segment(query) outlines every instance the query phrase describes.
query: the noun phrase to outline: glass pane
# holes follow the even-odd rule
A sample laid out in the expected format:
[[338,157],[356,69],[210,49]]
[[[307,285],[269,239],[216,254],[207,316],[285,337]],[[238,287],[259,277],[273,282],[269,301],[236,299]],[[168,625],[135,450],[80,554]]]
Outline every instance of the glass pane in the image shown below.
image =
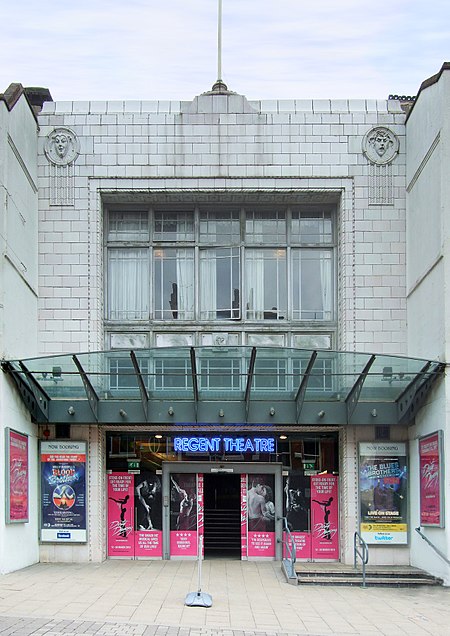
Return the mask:
[[[376,356],[374,361],[368,353],[348,353],[319,350],[307,382],[305,400],[345,401],[366,367],[368,371],[359,398],[360,403],[364,401],[392,403],[402,395],[407,387],[418,378],[424,379],[441,370],[438,363],[429,363],[425,360],[391,356]],[[202,347],[195,349],[196,365],[202,400],[217,399],[244,400],[249,370],[252,347]],[[258,347],[250,399],[264,400],[275,391],[278,401],[294,400],[313,354],[311,350],[282,348],[276,349]],[[177,400],[192,399],[194,394],[191,361],[192,350],[188,347],[171,347],[164,349],[135,350],[145,385],[155,392],[152,399],[167,390],[167,408]],[[77,358],[101,401],[129,397],[139,402],[140,394],[129,351],[78,353]],[[72,355],[28,359],[23,361],[37,383],[54,399],[87,399],[86,391]],[[11,361],[12,366],[26,384],[30,382],[17,361]]]
[[176,389],[185,391],[192,390],[192,375],[190,363],[189,359],[166,358],[155,360],[155,390],[161,390]]
[[282,249],[272,250],[263,250],[247,249],[245,257],[246,293],[246,313],[247,319],[256,320],[274,320],[286,318],[286,250]]
[[312,334],[307,333],[303,334],[293,334],[293,343],[295,347],[307,349],[331,349],[332,338],[330,334]]
[[304,250],[292,250],[293,318],[299,320],[331,320],[333,316],[333,287],[332,264],[332,250]]
[[[333,389],[333,360],[327,358],[325,359],[317,359],[309,376],[307,388],[308,392],[319,393],[330,393]],[[294,383],[293,388],[299,387],[306,371],[309,359],[297,359],[293,361],[293,373]]]
[[200,385],[200,390],[240,390],[241,378],[241,367],[239,358],[221,358],[216,355],[216,357],[206,358],[202,358],[199,365]]
[[[32,373],[34,378],[45,391],[51,399],[56,399],[64,397],[69,398],[84,398],[86,394],[83,383],[73,359],[71,356],[55,356],[26,360],[26,367]],[[15,369],[26,383],[28,382],[25,375],[21,373],[21,369],[18,365],[14,365]]]
[[194,238],[194,215],[192,211],[190,212],[155,212],[154,241],[192,241]]
[[[110,358],[109,362],[110,366],[110,390],[113,397],[123,396],[132,397],[139,397],[140,393],[139,390],[138,379],[136,374],[130,357],[127,354],[127,357]],[[148,379],[149,375],[148,359],[141,359],[139,364],[141,373],[143,377],[144,381],[148,389]]]
[[228,319],[240,319],[240,259],[239,248],[200,250],[200,319],[205,320]]
[[247,344],[251,346],[264,347],[285,347],[285,334],[277,334],[266,333],[262,334],[247,334]]
[[239,244],[240,240],[240,224],[238,211],[202,211],[200,214],[200,242],[212,244]]
[[197,502],[198,498],[197,489],[197,477],[195,473],[189,474],[183,473],[179,474],[172,472],[171,477],[170,510],[170,531],[196,531],[197,527]]
[[370,369],[369,374],[365,381],[360,395],[360,399],[374,399],[374,396],[380,395],[380,390],[387,397],[393,397],[397,396],[414,380],[416,375],[424,368],[425,361],[399,357],[377,356]]
[[186,332],[187,333],[155,333],[155,341],[156,347],[180,347],[193,346],[195,341],[194,334]]
[[273,211],[269,212],[257,211],[246,211],[245,236],[246,243],[269,244],[286,243],[286,216],[284,211]]
[[148,260],[148,249],[109,249],[108,254],[108,319],[113,320],[143,320],[149,318],[149,283]]
[[194,316],[194,249],[183,249],[169,248],[167,249],[155,249],[153,253],[154,269],[154,311],[155,319],[180,320],[192,320]]
[[108,217],[108,241],[148,241],[149,237],[148,218],[148,213],[145,211],[110,211]]
[[292,210],[292,225],[291,236],[293,242],[299,242],[311,244],[319,244],[332,243],[333,239],[332,212],[325,210],[306,210]]
[[253,379],[253,389],[258,390],[286,390],[288,383],[286,371],[287,371],[287,359],[270,359],[265,357],[261,358],[257,354]]

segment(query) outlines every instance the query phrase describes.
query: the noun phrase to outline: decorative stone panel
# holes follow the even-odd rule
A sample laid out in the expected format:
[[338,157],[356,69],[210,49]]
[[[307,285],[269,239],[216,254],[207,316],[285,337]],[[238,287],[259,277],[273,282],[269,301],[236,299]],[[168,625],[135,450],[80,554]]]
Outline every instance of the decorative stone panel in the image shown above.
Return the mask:
[[383,127],[377,127],[372,129],[365,135],[362,145],[363,153],[370,164],[369,171],[369,205],[392,205],[394,201],[393,198],[393,181],[392,164],[399,151],[399,141],[396,135],[390,129]]
[[45,144],[44,151],[47,158],[50,163],[50,205],[74,205],[74,164],[79,154],[79,142],[74,132],[67,128],[55,128],[47,137]]

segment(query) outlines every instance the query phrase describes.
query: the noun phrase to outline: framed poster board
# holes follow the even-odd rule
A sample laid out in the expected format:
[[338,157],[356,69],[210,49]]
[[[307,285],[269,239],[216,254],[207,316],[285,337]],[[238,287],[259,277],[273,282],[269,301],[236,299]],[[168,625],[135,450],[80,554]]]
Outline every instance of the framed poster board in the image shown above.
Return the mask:
[[420,474],[419,478],[420,488],[420,526],[433,526],[442,528],[445,526],[444,519],[444,509],[443,484],[444,472],[442,431],[440,430],[419,439],[419,466]]
[[359,444],[359,488],[360,510],[360,528],[362,537],[368,544],[387,545],[404,545],[408,543],[408,516],[407,467],[406,444],[394,442],[369,442]]
[[56,441],[42,441],[40,447],[41,489],[41,513],[40,536],[42,542],[69,543],[82,543],[87,541],[86,520],[87,516],[86,501],[86,476],[87,442],[68,441]]
[[10,428],[5,428],[6,440],[5,446],[6,450],[5,476],[6,496],[6,523],[24,523],[29,521],[29,472],[28,443],[28,435],[21,433]]

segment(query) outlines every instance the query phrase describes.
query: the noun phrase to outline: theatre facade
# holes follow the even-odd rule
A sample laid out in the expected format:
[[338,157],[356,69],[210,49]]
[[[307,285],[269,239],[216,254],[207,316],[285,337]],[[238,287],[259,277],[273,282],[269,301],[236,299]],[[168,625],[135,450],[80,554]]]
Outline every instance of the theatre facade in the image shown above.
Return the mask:
[[[11,85],[0,100],[4,230],[0,282],[3,290],[1,402],[6,484],[0,546],[3,573],[36,562],[97,562],[108,558],[193,559],[201,546],[206,558],[282,559],[288,535],[295,540],[298,560],[352,562],[355,531],[369,544],[371,564],[415,564],[450,581],[444,459],[448,447],[445,363],[448,357],[446,316],[448,172],[450,74],[446,63],[438,74],[423,83],[416,99],[395,96],[382,100],[316,100],[250,101],[219,83],[189,102],[53,102],[48,91]],[[437,548],[425,543],[416,528]]]

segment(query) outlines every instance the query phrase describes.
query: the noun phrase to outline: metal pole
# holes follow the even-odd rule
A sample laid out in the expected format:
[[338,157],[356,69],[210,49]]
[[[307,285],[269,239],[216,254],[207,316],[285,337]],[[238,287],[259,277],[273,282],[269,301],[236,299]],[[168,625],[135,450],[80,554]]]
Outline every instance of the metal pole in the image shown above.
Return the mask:
[[222,0],[218,0],[218,72],[217,81],[220,82],[222,81]]
[[203,550],[203,535],[199,535],[198,548],[198,593],[202,592],[201,591],[201,572],[202,568]]

